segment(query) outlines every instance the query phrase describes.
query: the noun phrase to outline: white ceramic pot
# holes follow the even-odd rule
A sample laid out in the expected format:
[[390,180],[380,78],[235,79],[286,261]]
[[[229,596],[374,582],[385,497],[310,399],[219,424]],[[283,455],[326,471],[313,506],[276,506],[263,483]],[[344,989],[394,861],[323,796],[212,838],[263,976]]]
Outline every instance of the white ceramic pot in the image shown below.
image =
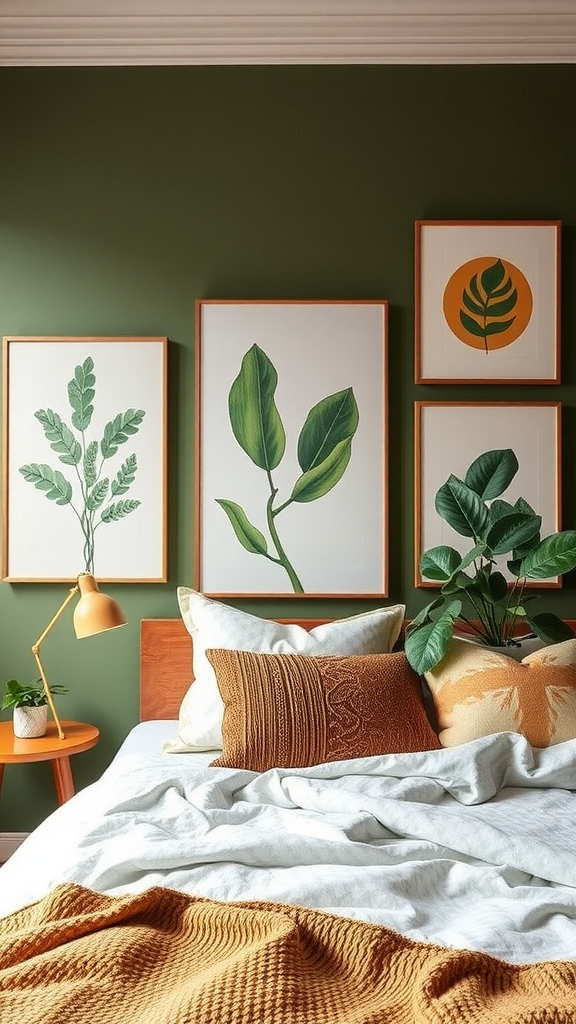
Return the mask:
[[35,707],[15,707],[13,710],[13,729],[15,737],[24,739],[41,737],[45,735],[47,728],[47,705],[43,705]]
[[525,637],[527,638],[518,637],[518,646],[513,645],[502,648],[495,648],[498,652],[504,654],[509,657],[520,662],[526,656],[546,646],[540,638],[536,637]]
[[[499,647],[486,647],[487,650],[492,650],[519,662],[525,657],[533,652],[542,648],[545,644],[540,638],[531,636],[524,637],[520,635],[517,639],[517,644]],[[454,635],[463,640],[483,646],[472,634],[456,633]]]

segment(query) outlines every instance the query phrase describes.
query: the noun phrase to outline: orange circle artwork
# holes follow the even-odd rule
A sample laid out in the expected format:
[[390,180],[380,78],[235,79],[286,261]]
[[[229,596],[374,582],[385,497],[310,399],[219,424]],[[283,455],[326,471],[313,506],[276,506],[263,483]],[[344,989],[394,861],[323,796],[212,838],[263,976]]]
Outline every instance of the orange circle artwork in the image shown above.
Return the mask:
[[533,298],[530,286],[524,274],[512,263],[496,256],[481,256],[468,261],[457,268],[448,281],[443,296],[443,309],[445,318],[453,334],[466,345],[487,352],[506,347],[514,342],[522,335],[531,319],[533,307]]

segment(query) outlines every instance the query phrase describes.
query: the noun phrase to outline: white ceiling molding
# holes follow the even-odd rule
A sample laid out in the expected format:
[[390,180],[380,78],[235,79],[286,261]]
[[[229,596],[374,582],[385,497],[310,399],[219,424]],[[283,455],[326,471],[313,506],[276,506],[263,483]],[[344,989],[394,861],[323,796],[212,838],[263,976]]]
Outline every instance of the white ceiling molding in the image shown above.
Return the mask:
[[0,0],[0,66],[343,64],[457,64],[576,63],[576,0],[109,0],[107,0]]

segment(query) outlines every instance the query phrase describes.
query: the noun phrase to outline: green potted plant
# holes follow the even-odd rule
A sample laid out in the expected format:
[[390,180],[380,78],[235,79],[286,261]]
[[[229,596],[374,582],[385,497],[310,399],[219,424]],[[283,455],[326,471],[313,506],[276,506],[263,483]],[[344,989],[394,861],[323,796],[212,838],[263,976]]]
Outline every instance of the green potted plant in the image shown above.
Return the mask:
[[[46,733],[47,723],[47,696],[40,678],[33,682],[23,684],[14,679],[7,681],[6,690],[0,706],[0,710],[13,709],[13,725],[15,737],[23,738],[33,738],[42,736]],[[64,686],[55,685],[50,687],[52,694],[63,694],[68,691]]]
[[[560,642],[573,636],[573,632],[560,618],[550,613],[532,614],[531,605],[537,596],[526,590],[527,581],[544,580],[567,573],[576,566],[576,530],[562,531],[540,539],[541,518],[523,497],[512,504],[501,498],[518,471],[518,460],[511,449],[485,451],[470,465],[463,480],[451,474],[435,496],[435,510],[460,535],[470,539],[472,547],[463,555],[450,546],[440,545],[423,553],[419,561],[422,576],[441,584],[440,594],[413,619],[406,629],[405,652],[411,665],[420,675],[433,668],[443,658],[455,629],[461,628],[480,643],[493,647],[518,647],[518,624],[525,624],[527,635],[540,638],[545,644]],[[506,578],[495,560],[503,556],[507,557],[506,565],[512,580]]]

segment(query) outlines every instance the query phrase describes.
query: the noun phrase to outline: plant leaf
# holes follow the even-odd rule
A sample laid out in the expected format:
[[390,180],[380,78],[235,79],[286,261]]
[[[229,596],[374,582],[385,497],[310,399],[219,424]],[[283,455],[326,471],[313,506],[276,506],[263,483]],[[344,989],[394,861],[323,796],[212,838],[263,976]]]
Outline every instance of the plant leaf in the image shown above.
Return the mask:
[[483,588],[484,592],[488,597],[491,602],[499,602],[506,598],[508,590],[508,586],[505,576],[500,572],[488,572],[483,582]]
[[133,453],[125,460],[112,483],[111,488],[111,495],[116,496],[126,493],[131,485],[134,481],[137,469],[137,456]]
[[501,286],[494,289],[491,294],[492,298],[498,298],[507,294],[510,293],[511,289],[515,290],[513,284],[512,278],[509,275]]
[[469,333],[476,337],[483,338],[506,331],[513,324],[515,317],[505,321],[493,321],[485,324],[479,323],[463,311],[460,311],[459,317],[462,325]]
[[134,511],[140,506],[141,502],[136,499],[124,499],[111,504],[100,513],[100,520],[105,523],[109,523],[117,521],[125,517]]
[[[505,332],[514,322],[515,316],[505,321],[496,319],[511,313],[517,304],[518,294],[511,277],[506,277],[506,269],[500,258],[479,274],[472,276],[462,294],[462,307],[459,312],[460,323],[472,336],[485,339],[485,352],[489,352],[487,340],[490,336]],[[472,315],[467,313],[466,308]]]
[[539,529],[541,524],[541,517],[528,513],[519,513],[515,513],[501,517],[488,530],[485,540],[487,548],[495,555],[504,554],[529,541]]
[[431,616],[431,612],[444,604],[443,598],[439,596],[423,608],[414,618],[410,620],[406,626],[406,634],[407,634],[414,629],[432,620]]
[[488,527],[498,520],[498,519],[511,514],[518,510],[511,503],[501,499],[496,499],[490,503],[488,515],[487,526]]
[[482,536],[487,517],[487,509],[478,494],[469,487],[462,480],[451,474],[448,479],[439,489],[435,498],[435,507],[438,514],[458,533],[463,536],[478,538]]
[[144,418],[145,414],[144,410],[128,409],[125,413],[117,415],[113,420],[108,422],[104,429],[104,435],[100,445],[102,455],[105,460],[116,454],[119,445],[125,443],[132,435],[136,434]]
[[528,512],[534,515],[538,515],[537,514],[531,505],[523,498],[519,497],[516,501],[514,505],[514,511]]
[[472,490],[484,501],[491,500],[500,496],[507,488],[518,471],[519,465],[515,453],[510,449],[486,451],[475,459],[468,468],[464,480],[465,484]]
[[20,467],[19,471],[27,482],[33,483],[36,488],[45,492],[45,497],[59,505],[69,504],[72,497],[72,487],[60,471],[56,470],[45,464],[32,463]]
[[[494,302],[489,305],[489,315],[492,317],[500,317],[509,313],[513,309],[517,302],[518,295],[516,289],[513,289],[506,298],[499,302]],[[514,317],[509,323],[513,322]]]
[[233,501],[225,499],[215,499],[225,512],[241,545],[248,551],[252,553],[266,555],[268,550],[266,538],[248,519],[242,507]]
[[532,579],[547,579],[551,577],[564,574],[576,567],[576,531],[571,530],[560,532],[545,538],[522,559],[521,574]]
[[302,503],[313,501],[329,492],[340,480],[349,462],[351,455],[352,440],[350,438],[341,441],[335,446],[327,458],[320,464],[301,475],[295,483],[291,495],[291,500]]
[[[535,531],[534,535],[520,545],[516,545],[513,550],[513,558],[519,561],[525,557],[540,541],[540,528]],[[521,497],[515,502],[514,511],[519,512],[525,512],[533,515],[536,519],[540,518],[529,503]]]
[[47,439],[50,443],[50,447],[57,453],[61,462],[68,465],[76,465],[81,461],[82,451],[80,444],[58,414],[51,409],[41,409],[36,411],[34,415],[42,425]]
[[86,507],[87,511],[94,511],[102,505],[107,495],[109,483],[109,479],[105,478],[97,483],[87,497],[86,502]]
[[68,397],[73,410],[72,423],[75,428],[83,432],[90,424],[93,412],[92,402],[95,395],[95,386],[96,378],[94,372],[94,363],[92,357],[87,357],[83,364],[76,366],[73,379],[68,384]]
[[481,272],[480,279],[481,285],[487,296],[491,295],[493,291],[499,287],[504,279],[506,271],[501,259],[497,259],[494,263]]
[[301,430],[298,442],[298,459],[301,469],[306,473],[323,463],[340,443],[354,437],[359,421],[359,413],[353,389],[350,387],[326,397],[311,409]]
[[425,578],[441,582],[449,580],[456,571],[460,568],[462,559],[460,554],[454,548],[444,545],[440,545],[428,550],[422,554],[419,565],[421,573]]
[[494,321],[487,324],[484,331],[485,336],[490,336],[496,334],[504,333],[514,322],[515,317],[505,321]]
[[473,298],[469,292],[465,289],[462,294],[462,303],[471,313],[477,316],[483,316],[485,311],[483,302],[476,297],[476,290],[473,291]]
[[518,577],[522,574],[522,558],[519,557],[507,560],[506,565],[508,570],[513,576]]
[[[35,681],[23,684],[13,678],[6,683],[6,692],[0,706],[0,710],[17,707],[35,707],[42,706],[48,702],[41,678]],[[67,694],[68,689],[60,684],[51,684],[50,689],[53,695]]]
[[95,441],[91,441],[87,447],[84,455],[83,466],[83,471],[85,483],[87,488],[92,487],[96,481],[96,460],[98,452],[98,443]]
[[452,596],[458,593],[464,592],[469,595],[478,592],[478,588],[475,580],[468,576],[464,572],[458,571],[441,587],[441,594],[444,596]]
[[407,632],[405,638],[405,654],[412,668],[421,675],[433,668],[444,656],[453,633],[453,626],[460,613],[462,605],[460,601],[454,601],[447,606],[437,620],[428,624],[419,626],[416,630]]
[[482,557],[486,557],[486,547],[484,543],[479,543],[473,547],[470,551],[463,556],[460,565],[460,570],[464,570],[478,558]]
[[228,400],[230,423],[236,440],[256,466],[267,471],[275,470],[284,455],[286,441],[284,428],[274,400],[277,383],[277,373],[267,354],[255,343],[243,357],[240,371],[230,389]]
[[547,644],[555,644],[574,637],[574,632],[567,624],[554,614],[550,613],[541,613],[533,616],[525,615],[525,620],[535,634]]
[[461,309],[459,316],[462,326],[471,334],[476,337],[484,338],[486,333],[484,325],[480,323],[463,311]]

